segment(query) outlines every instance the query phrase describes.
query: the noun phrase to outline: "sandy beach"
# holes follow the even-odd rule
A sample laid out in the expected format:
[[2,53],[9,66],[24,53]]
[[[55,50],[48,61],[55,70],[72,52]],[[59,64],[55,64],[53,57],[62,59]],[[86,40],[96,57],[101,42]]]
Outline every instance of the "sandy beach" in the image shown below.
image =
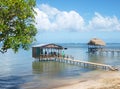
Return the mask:
[[87,80],[83,78],[78,81],[73,83],[73,82],[70,84],[59,87],[53,88],[54,89],[120,89],[120,71],[106,71],[108,72],[104,72],[99,74],[98,73],[92,74],[94,73],[86,74],[90,76],[87,77]]

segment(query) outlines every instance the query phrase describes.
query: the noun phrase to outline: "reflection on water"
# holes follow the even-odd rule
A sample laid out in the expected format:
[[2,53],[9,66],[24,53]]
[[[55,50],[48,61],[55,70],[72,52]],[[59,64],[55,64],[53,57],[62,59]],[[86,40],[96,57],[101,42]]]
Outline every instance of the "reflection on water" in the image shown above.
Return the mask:
[[80,73],[87,72],[91,70],[92,69],[85,69],[78,66],[76,66],[68,64],[62,63],[51,61],[47,62],[43,61],[39,62],[34,61],[32,65],[33,73],[36,74],[41,74],[39,75],[45,77],[50,78],[54,78],[52,77],[57,78],[73,78],[71,77],[80,75]]
[[55,76],[61,72],[61,71],[65,69],[65,64],[64,63],[60,63],[51,61],[47,62],[48,61],[44,62],[46,61],[42,62],[43,61],[39,62],[34,61],[32,65],[33,71],[33,73],[37,74],[46,75],[50,77]]
[[[78,66],[67,64],[58,62],[50,61],[46,62],[48,61],[41,61],[39,62],[33,61],[32,66],[32,71],[35,76],[34,77],[31,85],[34,85],[32,86],[37,85],[34,87],[37,87],[41,89],[57,86],[65,84],[68,82],[72,81],[74,79],[79,79],[81,75],[81,74],[86,73],[92,70],[93,69],[82,68]],[[39,84],[38,82],[39,80]]]
[[93,62],[106,64],[118,66],[120,65],[120,55],[113,55],[110,53],[107,54],[105,53],[101,54],[90,54],[86,55],[88,60],[88,61]]
[[101,63],[105,63],[105,61],[106,57],[103,55],[91,54],[88,53],[88,61],[90,62]]

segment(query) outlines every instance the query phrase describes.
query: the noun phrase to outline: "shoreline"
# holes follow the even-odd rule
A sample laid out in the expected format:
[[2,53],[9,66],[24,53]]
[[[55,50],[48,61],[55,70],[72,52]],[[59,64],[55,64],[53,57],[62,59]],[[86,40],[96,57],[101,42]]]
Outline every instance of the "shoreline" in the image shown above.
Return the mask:
[[105,71],[107,72],[103,72],[99,74],[99,72],[95,74],[91,73],[87,74],[87,75],[88,76],[84,79],[84,76],[86,76],[85,74],[82,79],[78,80],[80,81],[75,81],[72,83],[67,84],[65,85],[52,88],[49,89],[120,89],[120,71]]
[[[54,85],[50,85],[49,87],[48,83],[46,87],[40,87],[42,86],[38,83],[40,82],[32,82],[26,83],[21,86],[21,89],[34,89],[32,88],[37,89],[120,89],[120,71],[104,71],[97,70],[89,72],[85,73],[82,73],[81,76],[73,79],[63,80],[64,79],[58,80],[54,80],[53,78],[52,83]],[[51,80],[47,80],[50,82],[51,82]]]

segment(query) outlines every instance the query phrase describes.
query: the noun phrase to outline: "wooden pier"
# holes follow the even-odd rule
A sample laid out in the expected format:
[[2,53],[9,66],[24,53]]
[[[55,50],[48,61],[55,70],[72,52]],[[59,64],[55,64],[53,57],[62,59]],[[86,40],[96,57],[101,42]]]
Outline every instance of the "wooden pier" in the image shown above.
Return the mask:
[[[71,64],[77,65],[83,67],[91,68],[96,69],[111,70],[113,71],[118,70],[118,69],[110,65],[103,64],[90,62],[78,60],[74,60],[74,57],[67,55],[65,55],[64,50],[65,48],[59,45],[51,43],[52,44],[45,44],[39,45],[32,47],[32,57],[39,59],[39,61],[53,61],[66,63]],[[97,52],[93,50],[96,49],[96,45],[94,49],[94,47],[90,45],[89,47],[89,51],[90,51],[92,47],[92,52]],[[101,49],[103,48],[99,48],[102,50],[98,50],[101,52],[107,52],[107,50],[103,50]],[[100,42],[100,43],[102,42],[97,39],[93,39],[96,40],[98,41],[96,42]],[[91,40],[90,43],[91,45]],[[119,52],[118,50],[117,52]],[[110,53],[110,50],[109,51]]]
[[75,60],[65,58],[63,59],[55,59],[55,61],[62,62],[70,64],[78,65],[83,67],[95,69],[109,70],[113,71],[118,70],[114,67],[113,67],[110,65],[103,64],[90,62],[85,61]]
[[45,58],[38,61],[53,61],[65,63],[79,66],[87,68],[96,69],[100,69],[105,70],[114,71],[118,70],[118,69],[110,65],[103,64],[90,62],[78,60],[76,60],[69,58],[64,58],[60,57],[62,58],[58,57],[60,58]]
[[113,55],[118,54],[116,55],[120,55],[120,49],[99,49],[98,52],[99,54],[103,53],[110,54],[111,53]]

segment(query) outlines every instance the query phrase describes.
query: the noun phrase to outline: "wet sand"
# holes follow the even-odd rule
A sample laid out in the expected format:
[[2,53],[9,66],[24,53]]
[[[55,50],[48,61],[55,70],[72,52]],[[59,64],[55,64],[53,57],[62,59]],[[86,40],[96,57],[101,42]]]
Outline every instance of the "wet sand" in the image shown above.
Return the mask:
[[41,87],[42,85],[38,82],[30,82],[25,84],[21,86],[21,89],[120,89],[120,71],[99,71],[95,70],[97,71],[93,71],[86,73],[81,74],[81,76],[76,79],[77,78],[73,79],[63,80],[64,79],[60,80],[54,80],[53,78],[52,82],[50,79],[51,85],[50,83],[50,87],[47,83],[46,87]]
[[53,89],[120,89],[120,71],[114,72],[116,71],[107,71],[105,72],[100,73],[98,72],[90,73],[86,75],[83,75],[83,79],[82,77],[79,81],[75,81],[70,83],[69,84],[58,87],[52,88]]

